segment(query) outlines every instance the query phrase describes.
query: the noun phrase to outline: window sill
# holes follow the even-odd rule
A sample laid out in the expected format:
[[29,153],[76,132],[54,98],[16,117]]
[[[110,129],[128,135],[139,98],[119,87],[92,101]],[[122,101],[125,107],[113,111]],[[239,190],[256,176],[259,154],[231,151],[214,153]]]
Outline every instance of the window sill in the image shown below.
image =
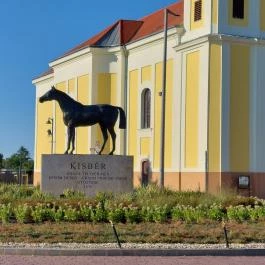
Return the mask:
[[153,132],[153,128],[144,128],[142,129],[138,129],[138,135],[141,137],[151,137]]

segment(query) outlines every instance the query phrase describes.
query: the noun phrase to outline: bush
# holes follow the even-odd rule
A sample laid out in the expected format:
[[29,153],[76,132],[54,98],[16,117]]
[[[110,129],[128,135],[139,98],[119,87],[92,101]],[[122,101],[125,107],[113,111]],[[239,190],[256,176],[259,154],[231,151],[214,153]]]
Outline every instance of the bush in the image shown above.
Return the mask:
[[205,215],[202,209],[203,208],[197,207],[195,208],[191,206],[185,206],[187,207],[183,207],[183,218],[186,223],[196,223],[200,222]]
[[227,208],[227,216],[228,220],[234,221],[241,222],[248,220],[250,218],[249,209],[250,205],[249,207],[242,206],[244,205],[241,205],[237,206],[231,206]]
[[184,217],[183,206],[179,205],[176,206],[171,209],[171,215],[173,220],[176,221],[183,221],[184,219]]
[[56,222],[60,222],[64,220],[64,211],[62,207],[60,205],[57,209],[55,206],[51,209],[51,213],[50,211],[53,220]]
[[154,209],[153,214],[153,218],[155,222],[157,222],[162,223],[167,221],[168,220],[170,211],[169,210],[167,205],[163,205],[165,206],[156,206]]
[[93,222],[107,222],[108,218],[107,219],[108,215],[108,214],[104,207],[102,203],[100,203],[96,206],[97,207],[93,209],[91,214],[91,218]]
[[93,210],[91,205],[81,205],[80,208],[80,219],[83,221],[91,222],[92,220],[92,214]]
[[34,200],[39,200],[43,201],[48,200],[52,198],[52,195],[51,195],[47,193],[45,193],[39,190],[41,189],[37,188],[35,189],[34,189],[32,194],[30,198]]
[[126,207],[125,208],[125,213],[126,221],[130,223],[138,223],[142,220],[141,213],[138,207],[130,206]]
[[206,205],[198,205],[195,209],[195,218],[197,223],[199,223],[206,219],[208,216],[208,206]]
[[108,219],[114,223],[124,223],[126,220],[125,216],[125,212],[124,208],[118,207],[114,209],[108,209]]
[[72,207],[73,206],[68,206],[68,207],[64,209],[64,219],[65,221],[74,222],[78,221],[79,217],[80,217],[80,213],[77,209]]
[[51,205],[47,204],[49,205],[43,204],[37,204],[31,211],[31,215],[34,222],[39,223],[43,222],[44,221],[50,220],[51,222],[53,219],[53,217],[52,212],[49,206]]
[[259,218],[259,212],[260,208],[263,208],[260,206],[255,206],[254,208],[250,208],[249,211],[249,216],[251,221],[257,221]]
[[141,210],[141,212],[142,220],[146,222],[154,222],[154,211],[156,211],[152,208],[148,206],[143,206]]
[[24,204],[22,205],[17,205],[14,209],[14,214],[16,219],[18,223],[26,223],[30,221],[31,217],[31,207],[28,206],[30,205]]
[[265,207],[263,206],[257,205],[256,204],[253,208],[249,207],[248,208],[249,219],[252,221],[264,220],[265,218]]
[[241,222],[248,220],[249,220],[250,217],[249,212],[249,208],[250,210],[251,206],[246,206],[248,207],[242,206],[236,206],[237,209],[238,207],[238,217]]
[[196,218],[195,219],[194,208],[190,206],[186,206],[188,207],[183,207],[183,219],[186,223],[190,223],[195,222]]
[[265,205],[261,206],[256,206],[255,209],[256,213],[257,212],[258,217],[260,220],[264,220],[265,218]]
[[72,189],[67,189],[63,191],[63,197],[66,198],[84,198],[85,196],[85,194],[83,192],[74,190]]
[[208,218],[212,220],[218,221],[222,221],[225,216],[225,215],[221,206],[221,205],[214,204],[212,205],[211,205],[207,213]]
[[8,204],[4,204],[0,205],[0,218],[3,224],[8,223],[10,220],[11,215],[12,215],[11,205],[10,203]]

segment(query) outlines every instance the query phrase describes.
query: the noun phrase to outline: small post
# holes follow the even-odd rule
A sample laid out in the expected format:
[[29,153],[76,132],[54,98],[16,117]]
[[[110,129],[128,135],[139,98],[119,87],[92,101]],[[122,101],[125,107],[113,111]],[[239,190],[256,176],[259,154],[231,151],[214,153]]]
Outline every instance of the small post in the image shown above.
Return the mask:
[[225,239],[226,243],[226,248],[229,248],[229,243],[227,233],[226,224],[223,220],[222,224],[224,232]]
[[110,219],[110,223],[113,229],[114,234],[118,245],[119,247],[120,248],[121,248],[121,244],[119,238],[115,227],[112,221]]
[[18,180],[18,184],[21,185],[22,181],[22,162],[21,153],[20,156],[20,160],[19,169]]
[[18,181],[19,185],[22,185],[22,175],[23,163],[24,161],[22,159],[22,153],[20,153],[19,158],[19,172]]

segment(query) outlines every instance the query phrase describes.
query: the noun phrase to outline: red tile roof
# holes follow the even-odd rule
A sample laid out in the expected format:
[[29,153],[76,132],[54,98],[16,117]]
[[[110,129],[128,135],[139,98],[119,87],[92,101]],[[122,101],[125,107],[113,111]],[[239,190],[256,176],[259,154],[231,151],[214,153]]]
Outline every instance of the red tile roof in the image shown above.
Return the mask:
[[[116,22],[98,34],[70,50],[58,58],[61,58],[74,53],[85,48],[92,46],[97,46],[97,42],[102,38],[109,32],[119,24],[120,26],[120,46],[149,36],[155,33],[157,33],[163,30],[164,22],[164,8],[157,11],[136,21],[132,20],[120,20]],[[172,4],[166,8],[175,13],[179,15],[178,17],[169,15],[168,20],[168,26],[169,28],[174,26],[183,24],[184,5],[183,0]]]
[[135,34],[140,27],[141,27],[142,23],[141,21],[127,20],[119,20],[98,34],[84,42],[65,53],[64,55],[59,58],[61,58],[74,53],[85,48],[93,46],[97,46],[97,43],[109,32],[117,26],[119,25],[120,27],[120,45],[123,45],[129,42],[130,40]]
[[121,43],[119,44],[123,45],[129,42],[141,27],[142,27],[143,23],[142,21],[135,21],[121,20]]
[[[141,19],[139,20],[143,22],[143,23],[141,27],[130,41],[135,41],[149,36],[155,33],[157,33],[163,30],[164,24],[164,9],[161,9],[156,12]],[[168,16],[168,26],[169,28],[177,25],[182,25],[183,23],[184,5],[182,0],[181,2],[175,3],[167,7],[166,8],[170,10],[172,12],[179,15],[178,17],[171,15]]]
[[117,22],[114,23],[114,24],[108,27],[98,34],[94,36],[90,39],[89,39],[75,47],[64,54],[63,56],[59,57],[60,58],[61,58],[68,55],[72,54],[84,48],[95,45],[95,43],[101,39],[104,35],[114,28],[117,24]]
[[[97,46],[99,47],[101,46],[96,44],[99,43],[102,38],[116,27],[119,26],[120,28],[120,41],[119,45],[123,45],[132,42],[136,41],[160,32],[163,30],[164,24],[164,8],[157,11],[138,20],[120,20],[108,27],[98,34],[78,45],[61,56],[56,59],[59,59],[88,47],[93,47]],[[183,24],[184,6],[184,1],[182,0],[165,7],[172,12],[179,15],[178,17],[171,15],[168,16],[168,28],[175,26]]]
[[50,67],[49,69],[44,72],[33,79],[34,80],[40,78],[44,76],[46,76],[50,74],[54,73],[54,72],[53,68]]

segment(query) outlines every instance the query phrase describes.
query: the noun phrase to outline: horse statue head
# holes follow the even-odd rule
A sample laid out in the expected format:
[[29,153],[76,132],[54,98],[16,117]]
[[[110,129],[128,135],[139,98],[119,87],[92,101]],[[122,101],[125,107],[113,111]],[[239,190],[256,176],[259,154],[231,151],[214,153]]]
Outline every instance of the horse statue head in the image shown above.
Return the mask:
[[39,98],[39,102],[42,103],[48,101],[55,100],[57,95],[56,91],[57,93],[57,91],[55,87],[53,85],[50,90],[45,93],[44,95]]

